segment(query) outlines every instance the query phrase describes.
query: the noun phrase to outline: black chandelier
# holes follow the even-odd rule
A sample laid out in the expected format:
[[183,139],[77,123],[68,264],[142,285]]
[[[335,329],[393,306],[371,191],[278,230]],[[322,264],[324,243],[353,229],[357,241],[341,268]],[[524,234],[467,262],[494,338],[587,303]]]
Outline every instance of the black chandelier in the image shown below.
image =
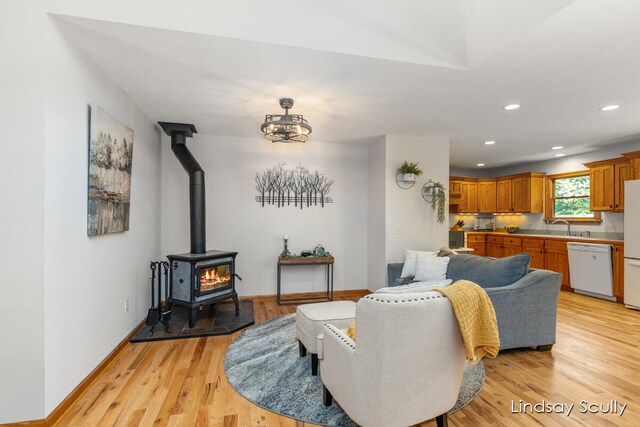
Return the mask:
[[279,101],[281,108],[285,109],[285,114],[281,115],[266,115],[264,123],[261,126],[261,130],[267,139],[274,143],[279,142],[287,143],[294,142],[306,142],[312,129],[303,115],[289,114],[289,110],[293,107],[294,101],[290,98],[281,98]]

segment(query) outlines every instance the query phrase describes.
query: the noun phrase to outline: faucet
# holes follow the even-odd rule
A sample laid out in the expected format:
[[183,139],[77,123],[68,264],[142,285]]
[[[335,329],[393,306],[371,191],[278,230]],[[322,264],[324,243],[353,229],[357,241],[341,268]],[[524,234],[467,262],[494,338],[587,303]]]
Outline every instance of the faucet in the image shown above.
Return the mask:
[[566,220],[560,219],[556,219],[558,220],[554,220],[551,224],[554,224],[559,222],[564,223],[567,225],[567,236],[571,236],[571,232],[570,223]]

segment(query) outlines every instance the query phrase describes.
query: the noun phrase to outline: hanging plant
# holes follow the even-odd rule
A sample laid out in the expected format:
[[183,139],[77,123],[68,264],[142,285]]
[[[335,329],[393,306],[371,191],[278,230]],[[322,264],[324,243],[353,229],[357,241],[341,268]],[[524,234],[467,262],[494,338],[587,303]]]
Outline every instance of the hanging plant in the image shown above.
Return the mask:
[[446,190],[444,186],[441,182],[434,182],[430,180],[422,187],[422,194],[424,199],[431,204],[433,210],[437,212],[437,219],[438,223],[443,224],[445,220],[446,194]]
[[397,173],[402,174],[404,182],[415,182],[415,178],[421,175],[423,172],[419,167],[417,162],[409,162],[405,160],[402,164],[397,170]]

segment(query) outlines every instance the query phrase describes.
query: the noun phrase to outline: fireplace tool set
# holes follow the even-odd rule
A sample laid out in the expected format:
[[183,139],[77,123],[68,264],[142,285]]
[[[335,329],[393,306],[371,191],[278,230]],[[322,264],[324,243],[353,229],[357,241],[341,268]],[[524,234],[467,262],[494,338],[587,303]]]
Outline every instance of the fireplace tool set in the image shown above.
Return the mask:
[[[164,326],[165,332],[169,332],[168,322],[171,312],[168,305],[162,303],[162,278],[164,278],[165,299],[169,294],[169,287],[168,283],[169,275],[169,262],[165,261],[155,261],[150,263],[151,275],[151,306],[148,312],[146,323],[147,326],[150,326],[150,337],[154,334],[156,325],[160,323]],[[155,295],[157,290],[157,300]]]

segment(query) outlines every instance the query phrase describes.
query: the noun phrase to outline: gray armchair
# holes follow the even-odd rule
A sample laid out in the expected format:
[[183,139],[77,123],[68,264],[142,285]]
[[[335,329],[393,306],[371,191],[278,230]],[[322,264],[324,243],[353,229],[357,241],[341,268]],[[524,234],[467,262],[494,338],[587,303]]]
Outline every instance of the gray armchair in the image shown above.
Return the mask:
[[[484,288],[493,303],[496,313],[502,350],[523,347],[535,347],[539,350],[550,350],[556,339],[556,324],[558,300],[562,278],[561,274],[545,270],[528,269],[528,254],[520,254],[513,257],[495,259],[473,255],[455,255],[451,257],[447,278],[454,281],[464,279],[472,281]],[[388,278],[389,286],[398,286],[403,264],[388,264]],[[525,261],[524,255],[526,259],[524,274],[514,274],[510,263]],[[517,277],[522,276],[510,284],[508,277]]]

